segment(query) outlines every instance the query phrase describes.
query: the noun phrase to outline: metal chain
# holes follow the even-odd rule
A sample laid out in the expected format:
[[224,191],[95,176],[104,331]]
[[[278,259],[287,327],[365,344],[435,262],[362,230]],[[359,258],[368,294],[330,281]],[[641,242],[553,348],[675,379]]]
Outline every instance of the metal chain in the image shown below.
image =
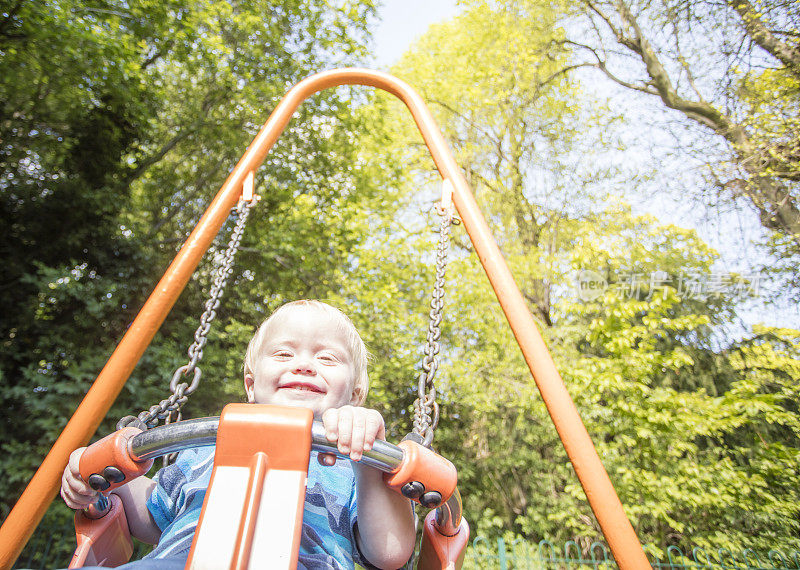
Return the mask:
[[[194,341],[188,349],[189,362],[175,370],[170,383],[171,395],[157,404],[138,414],[138,417],[127,416],[118,422],[118,429],[127,425],[135,425],[143,429],[155,427],[163,419],[166,424],[181,420],[181,408],[198,386],[203,373],[198,365],[203,356],[203,349],[207,342],[207,336],[210,330],[211,323],[214,319],[228,280],[232,272],[232,264],[239,247],[249,213],[255,201],[241,200],[236,209],[237,220],[234,227],[226,250],[218,266],[209,297],[205,304],[205,309],[200,319],[200,324],[194,335]],[[191,375],[191,384],[180,379]]]
[[435,429],[439,420],[439,408],[436,399],[436,392],[434,383],[439,365],[438,355],[440,350],[439,340],[441,335],[440,326],[442,319],[442,311],[444,304],[444,296],[445,274],[451,225],[456,222],[449,210],[440,210],[441,220],[436,257],[436,275],[430,307],[428,331],[418,383],[418,396],[414,403],[413,433],[422,438],[422,444],[429,448],[432,443]]

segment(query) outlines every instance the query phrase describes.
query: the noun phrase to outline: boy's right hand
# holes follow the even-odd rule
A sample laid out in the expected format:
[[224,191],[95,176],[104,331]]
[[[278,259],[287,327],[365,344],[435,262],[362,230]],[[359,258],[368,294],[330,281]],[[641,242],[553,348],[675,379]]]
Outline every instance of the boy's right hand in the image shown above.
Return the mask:
[[87,447],[82,447],[72,452],[69,458],[68,464],[62,476],[62,481],[60,494],[67,505],[73,509],[82,509],[87,507],[96,501],[99,492],[92,489],[81,477],[79,469],[80,458]]

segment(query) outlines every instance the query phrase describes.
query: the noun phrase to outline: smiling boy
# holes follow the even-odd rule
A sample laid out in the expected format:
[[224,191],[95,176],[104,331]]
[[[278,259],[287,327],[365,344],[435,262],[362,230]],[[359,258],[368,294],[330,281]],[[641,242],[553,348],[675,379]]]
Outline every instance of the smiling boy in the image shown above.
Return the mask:
[[[414,516],[409,501],[385,486],[381,473],[358,463],[364,451],[370,450],[376,439],[385,439],[385,424],[379,412],[362,407],[368,391],[367,351],[351,320],[337,309],[320,301],[297,301],[281,306],[262,324],[250,342],[245,356],[244,381],[248,402],[309,408],[323,422],[328,440],[336,443],[339,451],[357,463],[339,460],[329,454],[312,455],[309,467],[298,568],[352,568],[355,562],[385,568],[398,568],[408,560],[414,547],[415,533]],[[152,481],[142,477],[116,491],[123,500],[132,535],[158,545],[144,560],[124,566],[139,569],[179,567],[186,560],[213,465],[214,448],[200,448],[181,453],[175,464],[160,470]],[[96,495],[80,478],[77,468],[83,448],[72,453],[62,481],[62,496],[71,508],[84,508]]]

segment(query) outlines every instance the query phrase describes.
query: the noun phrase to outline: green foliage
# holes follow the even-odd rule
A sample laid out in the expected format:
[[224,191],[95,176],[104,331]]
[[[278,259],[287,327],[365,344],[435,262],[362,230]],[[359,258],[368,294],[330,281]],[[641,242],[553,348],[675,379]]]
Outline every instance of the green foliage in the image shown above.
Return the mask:
[[[474,2],[454,21],[431,28],[396,70],[422,91],[452,144],[632,521],[644,543],[718,546],[783,542],[798,534],[800,332],[763,326],[730,343],[721,331],[736,320],[736,303],[724,294],[692,299],[674,286],[626,290],[624,275],[709,273],[718,255],[693,232],[636,214],[625,203],[607,198],[606,188],[639,181],[603,160],[604,147],[617,141],[587,137],[614,120],[601,101],[589,100],[564,71],[570,59],[558,21],[572,12],[562,4]],[[0,303],[0,389],[7,412],[1,420],[0,507],[4,515],[261,121],[289,85],[319,67],[357,60],[364,52],[371,2],[252,2],[80,4],[62,1],[45,8],[21,2],[0,19],[0,247],[6,266]],[[240,400],[243,351],[256,326],[276,307],[289,299],[312,297],[330,301],[352,316],[372,353],[370,405],[383,412],[392,441],[408,432],[433,278],[438,178],[406,110],[381,95],[364,100],[345,88],[306,101],[256,177],[262,201],[254,208],[232,278],[204,352],[202,386],[185,407],[185,416],[217,415],[224,403]],[[437,388],[443,414],[434,445],[457,464],[467,515],[476,535],[592,541],[601,535],[539,394],[463,230],[455,226],[447,286],[441,370]],[[231,224],[227,225],[130,379],[100,431],[105,434],[119,416],[145,408],[165,397],[170,374],[184,361]],[[573,289],[575,272],[588,269],[602,275],[610,287],[590,301],[578,301]],[[44,523],[55,529],[69,514],[56,505]]]
[[[558,365],[641,540],[658,544],[721,546],[756,542],[757,546],[789,540],[797,533],[798,440],[792,419],[798,395],[773,384],[784,377],[790,386],[798,356],[787,339],[798,333],[790,331],[757,333],[731,346],[720,332],[735,319],[735,301],[723,294],[698,299],[679,291],[675,281],[656,291],[646,280],[637,294],[625,291],[623,273],[648,276],[659,270],[673,276],[711,273],[717,254],[689,230],[659,224],[654,218],[634,215],[626,204],[609,200],[602,192],[604,178],[622,175],[590,160],[602,151],[590,149],[579,125],[609,122],[601,103],[575,99],[576,87],[556,72],[569,54],[554,51],[562,32],[556,27],[558,12],[540,13],[532,3],[491,4],[475,1],[454,21],[433,27],[399,65],[396,71],[424,92],[462,164]],[[467,514],[476,532],[496,537],[508,532],[530,539],[600,539],[598,527],[503,316],[462,232],[456,232],[457,253],[449,268],[442,376],[438,387],[443,413],[436,440],[439,450],[456,462]],[[429,206],[431,167],[417,136],[404,123],[404,112],[379,100],[375,104],[393,137],[386,146],[374,149],[402,169],[379,182],[401,187],[423,184],[423,199],[408,202],[409,215]],[[750,353],[751,342],[783,354],[756,384],[748,380],[735,354]],[[589,302],[577,301],[572,289],[575,272],[586,269],[600,273],[610,285],[605,294]],[[394,241],[383,238],[380,259],[396,260]],[[418,226],[394,229],[410,236],[409,248],[418,245]],[[404,281],[403,298],[426,297]],[[408,343],[405,325],[400,325],[395,344]],[[766,421],[771,430],[756,427]]]
[[[0,515],[4,517],[195,222],[278,98],[297,80],[326,66],[356,61],[366,53],[367,21],[374,9],[371,0],[344,3],[263,1],[205,2],[76,2],[67,0],[47,3],[16,2],[0,13],[0,250],[4,261],[0,314],[0,388],[6,412],[0,420],[2,439]],[[347,171],[352,102],[345,92],[331,92],[308,101],[260,174],[257,189],[265,195],[254,216],[214,336],[204,364],[204,395],[186,409],[191,415],[214,413],[240,389],[240,360],[251,331],[279,299],[276,292],[292,297],[313,296],[335,285],[353,242],[361,237],[350,227],[356,200]],[[223,235],[128,382],[100,431],[105,434],[122,414],[137,412],[164,398],[172,371],[184,361],[213,274],[211,262],[224,246]]]
[[[664,298],[660,294],[647,301],[627,298],[613,290],[590,304],[566,298],[558,305],[560,316],[546,334],[558,366],[642,542],[724,547],[747,543],[762,547],[789,540],[797,531],[797,476],[799,464],[795,385],[797,361],[796,331],[759,330],[758,335],[720,354],[711,353],[712,362],[695,362],[691,355],[700,352],[696,338],[707,336],[709,317],[669,288]],[[447,305],[454,324],[447,334],[449,362],[442,385],[447,403],[437,441],[447,455],[456,458],[466,510],[478,531],[494,536],[507,529],[532,540],[543,538],[601,540],[601,535],[524,363],[487,286],[471,287],[463,283],[480,283],[479,270],[471,260],[469,271],[459,264],[453,270],[460,278],[449,287],[459,295]],[[645,271],[655,266],[668,267],[651,246],[632,239],[623,245],[624,257],[587,240],[574,259],[601,257]],[[650,232],[685,245],[670,250],[673,264],[704,266],[704,248],[696,238],[676,228],[654,226],[654,222],[627,216],[629,228],[649,226]],[[756,382],[742,375],[744,354],[760,372]],[[699,375],[711,375],[720,395],[711,394],[695,380]],[[606,214],[616,227],[625,226],[625,213],[615,209]]]
[[[728,547],[753,541],[761,547],[792,536],[797,529],[796,472],[800,457],[792,410],[797,404],[797,394],[777,388],[796,374],[797,346],[788,341],[798,331],[764,331],[706,362],[696,362],[691,356],[699,352],[696,337],[708,337],[709,315],[700,314],[697,307],[686,306],[673,288],[647,302],[622,298],[614,291],[592,302],[565,308],[590,325],[583,339],[571,339],[579,353],[571,355],[562,369],[624,504],[642,539],[653,543],[666,536],[673,544]],[[755,382],[742,375],[741,356],[754,354],[751,344],[764,345],[758,352],[777,365]],[[675,261],[691,264],[691,252],[703,251],[696,239],[687,240],[685,248],[672,250]],[[713,376],[715,395],[694,380],[699,373]],[[631,261],[649,249],[636,243],[627,243]],[[765,421],[776,426],[768,435],[756,437]],[[781,351],[784,361],[768,357],[775,350]],[[566,490],[580,498],[580,490],[574,486]],[[670,228],[658,228],[659,235],[670,235]],[[719,318],[721,311],[712,309],[714,317]]]

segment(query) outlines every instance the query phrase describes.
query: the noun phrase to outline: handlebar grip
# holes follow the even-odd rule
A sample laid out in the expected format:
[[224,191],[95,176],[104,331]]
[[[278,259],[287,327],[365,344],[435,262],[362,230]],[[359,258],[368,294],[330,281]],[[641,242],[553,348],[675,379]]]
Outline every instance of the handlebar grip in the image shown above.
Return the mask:
[[404,453],[403,461],[395,471],[384,475],[385,482],[390,488],[419,503],[428,508],[436,508],[449,499],[457,487],[457,470],[450,461],[410,439],[399,442],[398,447],[402,448]]
[[82,479],[94,490],[105,493],[125,484],[134,478],[144,474],[149,470],[153,463],[152,459],[140,462],[132,459],[129,449],[129,441],[143,431],[138,428],[132,427],[126,427],[107,436],[86,448],[79,461],[79,468]]

